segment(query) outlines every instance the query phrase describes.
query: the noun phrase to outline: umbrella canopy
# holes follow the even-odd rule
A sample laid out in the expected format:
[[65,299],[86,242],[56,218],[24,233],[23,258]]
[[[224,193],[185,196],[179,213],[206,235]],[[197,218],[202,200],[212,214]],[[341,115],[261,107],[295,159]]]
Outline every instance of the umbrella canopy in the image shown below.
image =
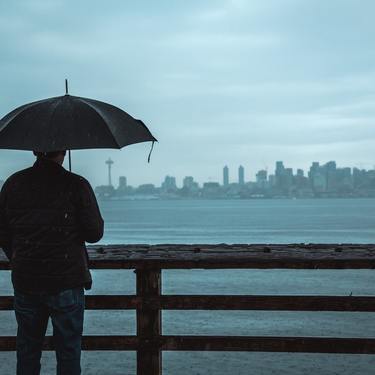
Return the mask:
[[48,152],[60,150],[103,148],[121,148],[127,145],[148,141],[157,141],[143,122],[132,117],[121,109],[107,103],[91,99],[74,96],[66,95],[33,102],[15,109],[0,120],[0,148],[5,149],[30,150],[41,152]]

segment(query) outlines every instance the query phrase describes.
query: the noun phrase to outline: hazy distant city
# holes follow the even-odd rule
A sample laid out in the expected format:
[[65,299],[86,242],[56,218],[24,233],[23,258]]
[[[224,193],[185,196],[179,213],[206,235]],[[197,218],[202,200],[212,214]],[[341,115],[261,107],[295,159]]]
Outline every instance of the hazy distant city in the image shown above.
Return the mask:
[[[295,174],[292,168],[284,166],[282,161],[276,161],[274,172],[269,174],[267,170],[259,170],[256,174],[256,181],[245,181],[245,168],[240,165],[236,171],[231,171],[225,165],[222,172],[222,182],[204,182],[201,186],[195,181],[193,176],[186,176],[182,182],[182,187],[177,187],[176,178],[172,176],[166,176],[160,186],[149,183],[140,185],[136,187],[128,185],[126,176],[120,176],[117,186],[112,183],[111,168],[113,161],[109,158],[106,162],[108,169],[108,184],[95,187],[95,192],[100,199],[181,199],[185,198],[204,199],[245,199],[268,198],[332,198],[375,197],[375,170],[369,170],[346,167],[338,168],[335,161],[330,161],[322,165],[318,162],[313,162],[306,175],[305,170],[297,169]],[[236,182],[231,182],[234,178]]]

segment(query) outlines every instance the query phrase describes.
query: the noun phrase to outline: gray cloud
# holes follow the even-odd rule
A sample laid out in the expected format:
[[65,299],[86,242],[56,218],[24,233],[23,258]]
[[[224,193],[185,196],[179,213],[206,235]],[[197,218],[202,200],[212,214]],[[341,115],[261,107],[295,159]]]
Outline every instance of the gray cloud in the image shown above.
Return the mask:
[[[105,158],[109,156],[115,160],[114,175],[126,174],[131,183],[137,184],[149,181],[159,184],[165,174],[175,174],[180,181],[185,174],[196,176],[201,182],[210,177],[219,179],[223,164],[229,164],[233,169],[240,164],[246,165],[248,177],[253,177],[256,170],[267,165],[272,171],[274,162],[281,159],[294,167],[307,167],[312,160],[336,159],[339,164],[373,166],[375,111],[373,106],[375,81],[375,51],[373,47],[375,2],[369,1],[340,0],[305,2],[295,0],[245,1],[241,0],[193,1],[112,1],[105,3],[98,1],[9,1],[0,2],[0,45],[2,53],[0,64],[0,116],[25,102],[64,93],[63,79],[69,76],[71,93],[111,102],[146,122],[159,140],[150,165],[145,164],[149,145],[132,146],[121,151],[109,150],[75,152],[74,167],[96,184],[105,182]],[[30,164],[33,157],[23,152],[0,151],[2,163],[1,177]]]

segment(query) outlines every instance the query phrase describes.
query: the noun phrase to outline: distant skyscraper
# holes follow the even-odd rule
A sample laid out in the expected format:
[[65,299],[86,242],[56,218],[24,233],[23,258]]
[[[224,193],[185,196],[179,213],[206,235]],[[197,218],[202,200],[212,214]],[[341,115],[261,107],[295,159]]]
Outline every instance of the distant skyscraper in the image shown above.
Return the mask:
[[336,162],[334,161],[328,161],[323,167],[324,173],[326,178],[327,186],[328,187],[326,187],[328,191],[336,191],[339,184],[339,182],[337,178],[338,176],[336,166]]
[[311,182],[312,182],[314,177],[319,171],[320,167],[319,162],[312,162],[312,166],[311,164],[308,174],[308,176]]
[[127,178],[124,176],[120,176],[119,179],[119,188],[122,189],[126,188],[127,186]]
[[226,165],[223,169],[223,184],[224,186],[228,186],[229,184],[229,169]]
[[166,176],[163,183],[162,183],[161,187],[163,191],[170,192],[177,190],[176,181],[175,177],[171,176]]
[[188,188],[188,189],[192,187],[194,184],[194,178],[191,176],[186,176],[183,180],[183,186],[184,188]]
[[276,176],[280,175],[284,172],[284,168],[285,169],[282,161],[277,161],[276,164],[275,174]]
[[238,182],[240,185],[244,185],[245,181],[244,180],[244,168],[243,166],[239,166],[238,173]]
[[286,168],[284,169],[283,182],[283,187],[287,189],[289,189],[292,187],[293,183],[293,169],[291,168]]
[[283,188],[284,186],[284,178],[285,169],[282,161],[276,161],[275,176],[275,185],[279,188]]
[[267,185],[267,170],[261,170],[257,172],[256,177],[256,183],[258,187],[264,189]]
[[183,180],[183,186],[184,194],[186,194],[188,196],[195,196],[198,194],[199,190],[199,186],[197,182],[195,182],[192,176],[186,176]]
[[108,165],[108,186],[112,186],[111,177],[111,167],[114,162],[109,158],[105,163]]

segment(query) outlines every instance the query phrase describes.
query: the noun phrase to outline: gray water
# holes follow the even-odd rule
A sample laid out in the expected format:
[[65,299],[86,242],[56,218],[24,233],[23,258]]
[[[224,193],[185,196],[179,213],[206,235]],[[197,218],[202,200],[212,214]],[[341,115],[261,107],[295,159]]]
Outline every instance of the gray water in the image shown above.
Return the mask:
[[106,222],[106,230],[102,243],[278,243],[301,243],[305,242],[326,243],[375,243],[375,199],[303,199],[299,200],[275,199],[273,200],[205,200],[105,201],[99,202]]
[[[99,202],[106,224],[106,233],[101,243],[300,243],[304,242],[359,243],[375,243],[375,199],[327,199],[323,200],[300,200],[200,201],[196,200],[174,201],[113,201]],[[241,294],[374,295],[375,272],[370,270],[175,270],[163,271],[163,294]],[[374,313],[365,313],[239,311],[163,311],[163,334],[253,335],[362,337],[375,337]],[[375,373],[375,356],[356,355],[269,353],[163,352],[164,375],[213,374],[264,375],[273,374],[371,375]],[[82,362],[83,374],[135,374],[135,353],[97,352],[84,352]],[[85,334],[135,334],[135,311],[115,311],[111,312],[87,311],[85,319]],[[133,294],[135,290],[134,272],[126,270],[94,270],[94,284],[90,294]],[[1,312],[2,335],[14,335],[16,327],[12,312]],[[4,358],[0,370],[1,375],[14,373],[14,353],[0,353],[0,360]],[[54,357],[52,353],[43,353],[44,374],[54,374]],[[9,272],[0,272],[0,294],[10,294]]]

